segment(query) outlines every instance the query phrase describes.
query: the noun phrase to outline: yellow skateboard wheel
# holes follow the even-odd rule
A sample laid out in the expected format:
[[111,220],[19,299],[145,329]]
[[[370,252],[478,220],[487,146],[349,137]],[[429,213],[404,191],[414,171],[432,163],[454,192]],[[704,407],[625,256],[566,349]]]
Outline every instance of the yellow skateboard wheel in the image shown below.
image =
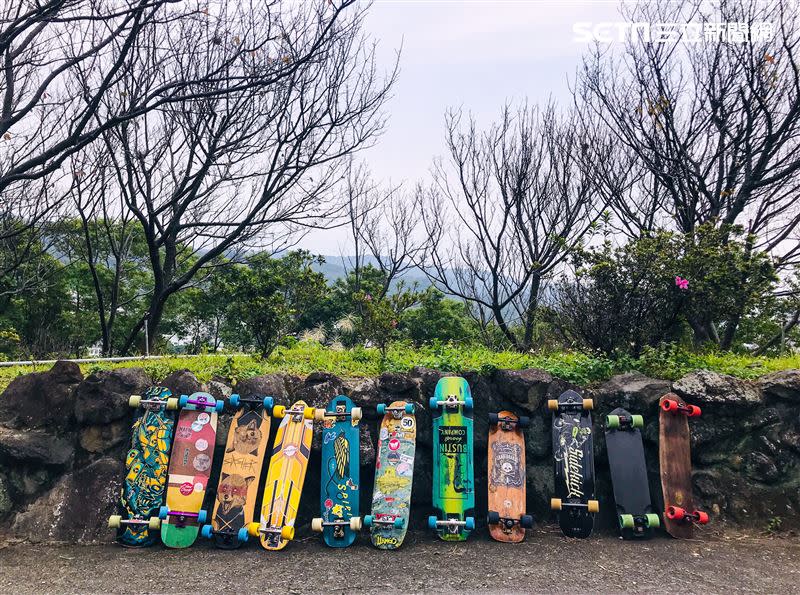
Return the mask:
[[315,413],[315,409],[311,407],[305,407],[303,413],[303,417],[306,419],[314,419]]
[[350,520],[350,529],[355,532],[361,531],[362,527],[362,519],[359,517],[352,517]]
[[314,410],[314,419],[319,422],[325,421],[324,420],[326,415],[326,411],[323,409],[319,409],[319,408]]
[[294,526],[287,526],[289,525],[281,527],[281,538],[285,540],[290,541],[293,539],[295,532]]
[[551,498],[551,502],[550,506],[552,510],[561,510],[562,508],[562,503],[561,499],[557,498]]
[[148,529],[151,530],[159,530],[161,526],[161,519],[157,517],[151,517],[148,522]]
[[281,418],[285,417],[285,415],[286,407],[281,405],[277,405],[273,407],[273,416],[280,419]]
[[111,528],[120,528],[122,519],[121,515],[111,515],[108,520],[108,527]]
[[583,408],[589,410],[593,410],[593,400],[591,399],[583,399]]
[[129,399],[129,406],[133,408],[135,408],[139,407],[142,397],[138,395],[131,395]]
[[248,535],[255,537],[260,537],[260,522],[252,522],[247,525]]
[[588,512],[593,513],[598,513],[599,511],[599,502],[596,500],[590,500],[587,502]]
[[179,402],[177,398],[168,398],[167,401],[167,409],[170,410],[174,410],[178,409],[179,403]]
[[547,403],[548,407],[549,410],[553,411],[557,411],[558,409],[558,400],[554,399],[549,399]]

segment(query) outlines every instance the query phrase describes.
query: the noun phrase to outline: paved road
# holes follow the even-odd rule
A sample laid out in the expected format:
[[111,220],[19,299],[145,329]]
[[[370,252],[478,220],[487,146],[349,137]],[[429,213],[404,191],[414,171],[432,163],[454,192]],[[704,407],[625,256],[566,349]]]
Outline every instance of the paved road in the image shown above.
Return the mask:
[[436,541],[426,534],[410,534],[401,551],[379,552],[362,542],[344,551],[325,548],[315,536],[297,541],[280,553],[266,552],[252,544],[236,552],[220,551],[203,542],[183,551],[169,551],[159,547],[132,551],[113,545],[56,547],[16,545],[0,549],[0,593],[116,592],[227,593],[330,593],[360,591],[376,593],[437,592],[615,592],[624,591],[720,593],[745,592],[792,593],[800,586],[800,538],[768,539],[749,537],[731,537],[689,542],[660,537],[647,542],[624,542],[609,535],[585,540],[567,540],[554,530],[535,531],[523,545],[496,544],[483,536],[456,546]]

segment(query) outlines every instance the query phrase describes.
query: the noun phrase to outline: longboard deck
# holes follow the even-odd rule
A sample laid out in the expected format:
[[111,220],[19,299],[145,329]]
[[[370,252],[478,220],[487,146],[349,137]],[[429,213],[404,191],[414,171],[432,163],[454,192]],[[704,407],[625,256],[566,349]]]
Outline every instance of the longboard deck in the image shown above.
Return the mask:
[[236,395],[240,407],[232,420],[227,439],[212,516],[211,524],[215,545],[223,549],[235,549],[243,543],[237,536],[241,529],[245,530],[253,520],[259,483],[271,425],[270,413],[263,405],[263,400],[248,399]]
[[489,530],[491,537],[497,541],[515,543],[523,541],[525,537],[525,529],[520,522],[525,514],[526,504],[526,485],[525,444],[522,431],[519,426],[519,417],[511,411],[502,411],[497,414],[500,421],[489,426],[488,443],[488,509],[490,518],[493,512],[499,514],[500,522],[495,523],[489,522]]
[[[350,416],[354,408],[353,402],[347,396],[339,395],[328,403],[323,421],[322,438],[321,491],[320,496],[321,518],[323,523],[346,522],[359,517],[360,449],[359,421]],[[347,547],[357,539],[357,532],[352,530],[349,525],[323,526],[323,540],[329,547]]]
[[[618,428],[610,428],[606,421],[605,437],[614,496],[620,531],[623,538],[646,538],[652,536],[652,526],[647,521],[647,515],[655,513],[651,500],[641,430],[634,426],[634,418],[626,409],[616,408],[608,415],[622,421]],[[633,515],[634,527],[623,527],[623,515]]]
[[[265,485],[260,516],[260,543],[267,550],[279,550],[284,548],[292,538],[280,532],[285,526],[293,536],[295,523],[311,450],[313,435],[313,420],[304,416],[304,411],[312,411],[304,401],[297,401],[285,413],[276,434]],[[273,411],[276,416],[283,414],[283,409],[276,406]]]
[[[435,529],[440,538],[446,541],[464,541],[474,528],[475,507],[473,451],[473,420],[471,392],[468,383],[461,377],[445,377],[438,381],[431,403],[433,424],[433,486],[432,503],[435,516],[439,522]],[[429,520],[429,527],[433,528],[432,516]],[[434,409],[434,399],[438,404]],[[452,404],[445,403],[449,400]]]
[[[673,400],[685,405],[682,399],[673,393],[668,393],[659,399],[659,455],[661,482],[665,508],[675,505],[691,512],[695,508],[692,485],[692,473],[689,424],[686,416],[679,413],[666,412],[661,405],[668,399]],[[674,537],[688,539],[693,538],[693,524],[689,522],[679,522],[671,520],[665,513],[663,517],[665,530]]]
[[[169,510],[191,513],[201,513],[213,461],[217,422],[216,399],[208,393],[199,392],[188,396],[190,400],[198,400],[206,402],[208,406],[185,404],[179,416],[175,432],[175,439],[170,462],[166,506]],[[201,520],[195,517],[177,517],[171,515],[162,522],[161,532],[162,542],[169,548],[183,548],[191,546],[198,536]]]
[[595,478],[594,472],[592,419],[588,409],[583,409],[583,398],[574,391],[568,390],[558,397],[558,411],[554,411],[552,430],[552,446],[554,458],[555,493],[562,506],[558,513],[559,524],[562,531],[568,537],[586,538],[592,533],[594,522],[594,513],[589,512],[589,503],[594,501]]
[[[390,404],[381,421],[376,458],[375,479],[370,518],[377,521],[370,526],[371,543],[378,549],[396,549],[401,546],[407,532],[409,521],[416,441],[417,427],[414,413],[405,411],[408,404],[404,401],[395,401]],[[394,526],[396,520],[400,526]]]
[[167,410],[167,401],[173,396],[169,389],[162,387],[151,387],[141,396],[141,400],[162,402],[163,406],[155,403],[139,405],[133,422],[130,445],[126,458],[126,475],[122,486],[118,510],[122,522],[117,531],[116,538],[119,543],[128,547],[149,547],[159,539],[157,533],[149,529],[147,524],[131,524],[124,522],[131,520],[146,520],[158,516],[159,510],[164,500],[175,422],[175,412]]

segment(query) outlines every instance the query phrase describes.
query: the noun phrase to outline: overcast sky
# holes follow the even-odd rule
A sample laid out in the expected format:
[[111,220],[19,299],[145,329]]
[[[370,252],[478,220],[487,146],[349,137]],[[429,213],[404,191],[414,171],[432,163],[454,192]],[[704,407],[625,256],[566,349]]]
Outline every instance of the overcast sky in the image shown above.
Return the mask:
[[[558,101],[569,101],[568,87],[585,47],[573,40],[572,26],[576,22],[617,20],[619,2],[615,0],[552,1],[548,0],[375,0],[365,23],[366,29],[379,43],[378,56],[384,68],[389,68],[397,51],[402,47],[399,78],[387,107],[390,118],[388,129],[373,149],[361,154],[378,180],[413,183],[426,178],[434,156],[443,155],[444,113],[447,108],[461,106],[475,114],[480,123],[491,123],[505,102],[528,99],[532,102],[546,102],[551,95]],[[313,232],[300,245],[318,254],[348,254],[347,235],[340,231]]]

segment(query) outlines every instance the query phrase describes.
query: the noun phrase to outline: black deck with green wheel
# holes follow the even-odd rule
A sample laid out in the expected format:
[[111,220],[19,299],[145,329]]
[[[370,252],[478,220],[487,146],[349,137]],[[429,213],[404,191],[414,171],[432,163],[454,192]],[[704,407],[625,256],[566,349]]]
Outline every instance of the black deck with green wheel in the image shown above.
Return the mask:
[[651,501],[641,431],[644,424],[642,415],[633,415],[624,409],[618,407],[606,417],[605,436],[618,522],[622,537],[627,539],[652,537],[653,529],[660,526],[660,520],[653,507]]

